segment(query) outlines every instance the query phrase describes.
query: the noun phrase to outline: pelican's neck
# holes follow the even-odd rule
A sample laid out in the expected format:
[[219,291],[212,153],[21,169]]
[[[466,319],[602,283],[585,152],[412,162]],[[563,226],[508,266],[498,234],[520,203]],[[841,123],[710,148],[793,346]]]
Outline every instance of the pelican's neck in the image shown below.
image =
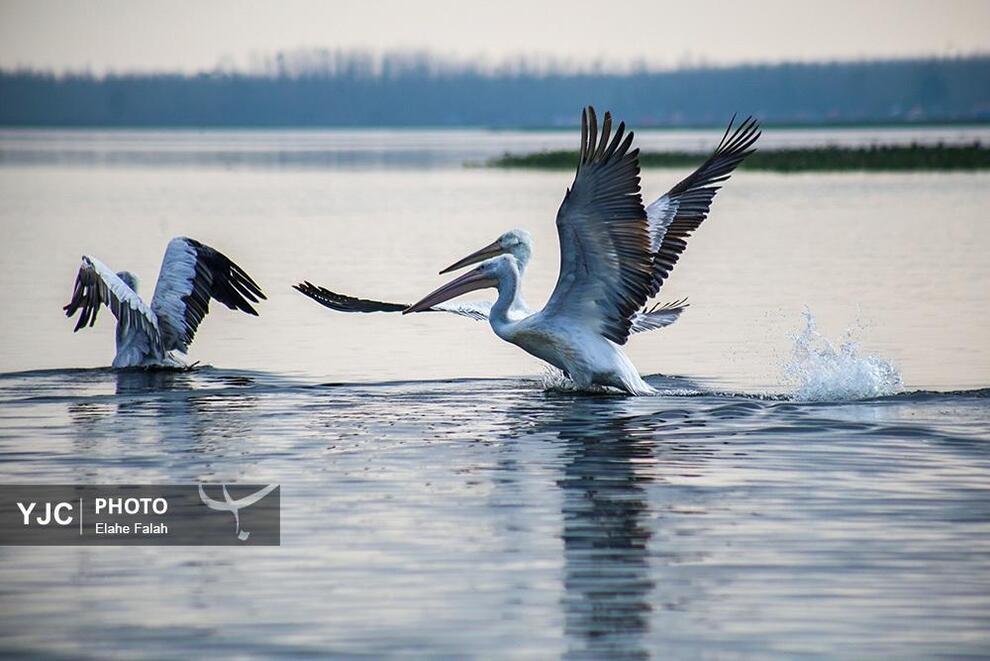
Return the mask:
[[521,297],[521,280],[520,271],[514,262],[510,267],[500,270],[497,277],[498,281],[497,288],[498,296],[490,311],[490,322],[493,329],[496,333],[501,335],[500,331],[508,326],[513,320],[510,316],[510,311],[521,310],[526,310],[525,303]]

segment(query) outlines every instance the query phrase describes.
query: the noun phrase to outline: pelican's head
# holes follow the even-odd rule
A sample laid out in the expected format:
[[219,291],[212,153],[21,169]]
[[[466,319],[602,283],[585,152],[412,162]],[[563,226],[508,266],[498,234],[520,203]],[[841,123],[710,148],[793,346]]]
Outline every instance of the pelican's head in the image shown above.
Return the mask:
[[116,274],[124,283],[136,293],[138,289],[138,280],[136,276],[130,272],[126,271],[123,271]]
[[515,260],[507,255],[501,255],[483,262],[479,266],[460,276],[429,294],[418,302],[403,310],[403,314],[428,310],[434,306],[471,291],[486,288],[498,288],[502,278],[514,272],[518,275],[518,270]]
[[441,274],[456,270],[481,261],[504,254],[512,255],[516,259],[520,269],[525,269],[532,254],[532,237],[526,230],[514,229],[503,234],[494,241],[441,271]]

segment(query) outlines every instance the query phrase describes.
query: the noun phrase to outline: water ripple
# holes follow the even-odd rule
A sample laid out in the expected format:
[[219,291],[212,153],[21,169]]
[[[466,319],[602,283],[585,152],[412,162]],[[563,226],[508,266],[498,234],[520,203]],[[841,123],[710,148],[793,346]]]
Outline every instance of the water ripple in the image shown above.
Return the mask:
[[[986,649],[990,599],[989,389],[946,393],[918,391],[859,401],[809,402],[720,391],[673,376],[651,379],[692,394],[634,398],[543,391],[538,382],[526,379],[312,384],[278,374],[206,368],[176,373],[70,369],[0,375],[0,478],[5,482],[279,482],[283,488],[283,545],[277,549],[222,555],[195,549],[0,549],[0,579],[6,602],[0,646],[72,656],[83,646],[99,656],[173,656],[205,643],[220,655],[390,653],[411,647],[435,657],[481,648],[534,656],[647,658],[656,649],[674,649],[687,656],[769,655],[932,656],[947,648],[977,654]],[[44,626],[30,614],[45,611]]]

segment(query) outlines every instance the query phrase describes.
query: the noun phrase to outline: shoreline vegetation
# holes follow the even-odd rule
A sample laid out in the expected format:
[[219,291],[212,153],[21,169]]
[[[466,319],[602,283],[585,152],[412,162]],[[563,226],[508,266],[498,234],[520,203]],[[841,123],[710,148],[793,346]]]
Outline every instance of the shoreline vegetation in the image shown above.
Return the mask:
[[[990,169],[990,146],[976,142],[963,145],[947,145],[943,144],[887,146],[879,145],[856,147],[829,146],[802,148],[759,149],[745,161],[741,168],[786,173],[799,172],[846,171],[882,171],[895,172],[918,171],[970,171]],[[561,150],[521,154],[507,153],[484,162],[486,167],[561,170],[574,168],[579,156],[576,151]],[[645,168],[694,167],[708,154],[696,152],[672,151],[668,152],[641,152],[640,165]]]

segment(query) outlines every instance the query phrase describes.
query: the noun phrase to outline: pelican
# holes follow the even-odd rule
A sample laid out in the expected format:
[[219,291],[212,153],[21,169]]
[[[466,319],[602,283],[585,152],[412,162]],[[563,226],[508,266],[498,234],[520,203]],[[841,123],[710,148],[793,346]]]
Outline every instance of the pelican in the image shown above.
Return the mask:
[[522,317],[509,314],[519,304],[521,277],[516,258],[484,248],[456,263],[450,268],[464,267],[481,259],[481,264],[404,310],[403,314],[426,310],[473,290],[495,288],[499,294],[487,317],[496,335],[563,371],[581,389],[596,385],[615,388],[636,396],[656,393],[643,379],[620,347],[628,340],[636,312],[660,290],[686,246],[686,238],[705,220],[718,187],[749,154],[760,133],[757,121],[749,117],[733,133],[731,121],[714,153],[694,172],[646,209],[643,205],[640,190],[638,149],[629,150],[634,135],[621,123],[612,137],[610,113],[605,114],[600,133],[593,107],[582,112],[581,146],[576,175],[560,206],[556,219],[561,255],[557,285],[543,309]]
[[[442,270],[440,275],[500,254],[505,254],[514,258],[521,280],[532,256],[533,242],[529,232],[522,229],[514,229],[500,235],[495,241]],[[292,287],[317,302],[335,311],[364,313],[377,312],[403,312],[410,304],[389,302],[360,298],[334,292],[323,287],[305,281]],[[664,327],[674,323],[688,305],[685,299],[645,308],[633,316],[631,332],[636,333]],[[423,311],[434,312],[445,312],[480,321],[487,321],[493,301],[471,301],[458,303],[452,302],[439,303]],[[534,312],[526,305],[521,292],[512,300],[508,313],[511,318],[523,318]]]
[[220,252],[191,238],[177,237],[168,244],[150,306],[137,294],[138,280],[132,273],[125,271],[116,273],[96,258],[83,255],[70,302],[63,308],[68,318],[81,310],[74,332],[95,323],[101,305],[106,305],[116,317],[116,355],[111,366],[115,368],[140,367],[187,367],[178,353],[185,354],[199,325],[208,312],[211,297],[232,309],[258,316],[251,304],[266,298],[259,287],[244,270]]

